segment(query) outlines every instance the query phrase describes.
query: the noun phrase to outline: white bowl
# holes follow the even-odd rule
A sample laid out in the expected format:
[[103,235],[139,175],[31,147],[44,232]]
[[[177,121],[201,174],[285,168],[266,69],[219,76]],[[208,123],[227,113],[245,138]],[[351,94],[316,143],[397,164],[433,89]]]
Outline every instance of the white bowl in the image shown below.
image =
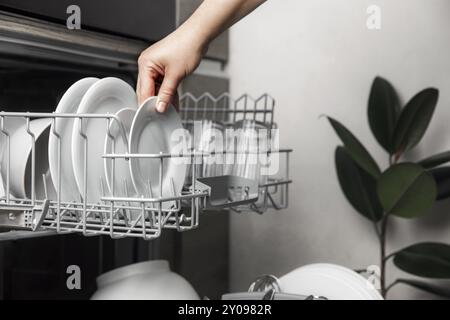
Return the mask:
[[177,274],[170,271],[168,262],[164,260],[153,260],[130,265],[113,270],[102,275],[97,278],[97,283],[98,289],[91,298],[93,300],[197,300],[200,298],[190,284],[182,277]]
[[[31,135],[27,133],[25,119],[22,125],[18,127],[10,137],[10,194],[17,198],[31,198],[32,181],[31,177],[32,169],[32,140]],[[48,143],[51,120],[45,118],[30,121],[29,126],[30,131],[34,134],[35,140],[35,191],[36,199],[41,200],[45,199],[45,185],[47,186],[47,192],[48,198],[54,198],[56,193],[52,183],[49,171],[48,158]],[[7,171],[7,152],[3,152],[1,173],[4,183],[6,183]],[[43,176],[45,174],[45,183]]]

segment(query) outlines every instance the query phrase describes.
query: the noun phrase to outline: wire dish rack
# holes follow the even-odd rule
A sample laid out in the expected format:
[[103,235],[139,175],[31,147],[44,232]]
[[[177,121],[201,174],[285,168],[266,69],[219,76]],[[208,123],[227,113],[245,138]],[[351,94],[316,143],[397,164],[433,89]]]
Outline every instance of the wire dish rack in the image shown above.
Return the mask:
[[[93,118],[104,120],[108,134],[113,121],[117,121],[123,136],[126,131],[115,114],[81,114],[0,112],[0,133],[4,137],[3,156],[6,175],[3,179],[5,194],[0,200],[0,227],[7,230],[53,230],[58,233],[76,232],[86,236],[107,235],[113,238],[136,237],[148,240],[159,237],[163,229],[173,229],[184,231],[195,229],[199,224],[200,213],[205,210],[226,208],[238,212],[250,212],[263,213],[270,208],[278,210],[288,207],[288,188],[291,181],[289,177],[289,156],[292,149],[268,148],[255,150],[233,151],[233,157],[255,153],[269,158],[275,156],[279,159],[280,166],[276,174],[264,176],[264,179],[238,174],[232,170],[227,173],[222,166],[220,172],[205,172],[209,157],[228,154],[226,150],[209,152],[192,147],[186,152],[181,153],[135,154],[128,153],[120,154],[103,154],[103,159],[110,159],[113,164],[120,159],[128,161],[133,158],[146,159],[159,162],[160,191],[157,195],[134,197],[102,193],[101,202],[91,203],[87,201],[86,189],[78,195],[81,201],[67,202],[61,200],[61,141],[59,133],[54,129],[49,132],[58,139],[58,174],[55,185],[56,196],[47,199],[36,197],[36,138],[30,129],[30,120],[38,118],[50,118],[55,129],[57,121],[63,118],[80,119],[78,131],[87,145],[87,138],[83,131],[83,123]],[[231,127],[242,121],[250,121],[270,129],[275,129],[274,116],[275,100],[266,93],[255,100],[246,94],[233,100],[228,93],[214,98],[209,92],[197,97],[187,93],[180,97],[180,114],[185,128],[191,128],[196,121],[208,121],[224,128]],[[10,195],[11,164],[10,153],[13,147],[10,143],[11,132],[7,130],[7,123],[13,118],[23,119],[31,144],[31,196],[27,198],[15,198]],[[162,185],[163,168],[168,160],[174,158],[189,159],[191,164],[181,193],[163,194]],[[84,176],[86,180],[89,155],[86,146],[84,157]],[[115,177],[113,172],[112,176],[113,186]]]

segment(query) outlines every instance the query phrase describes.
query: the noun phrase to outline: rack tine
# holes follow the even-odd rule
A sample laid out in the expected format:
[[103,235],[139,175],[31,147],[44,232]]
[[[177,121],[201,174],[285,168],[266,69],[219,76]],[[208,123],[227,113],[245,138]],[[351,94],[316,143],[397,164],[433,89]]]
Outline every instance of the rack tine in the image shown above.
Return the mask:
[[[170,195],[174,197],[178,196],[180,195],[176,194],[175,188],[175,184],[172,176],[170,179]],[[179,210],[181,207],[181,200],[177,200],[173,202],[175,203],[175,207],[174,205],[175,210]]]
[[[194,110],[196,109],[195,107],[197,99],[195,96],[190,93],[185,93],[181,96],[180,101],[180,106],[182,106],[181,110],[183,113],[183,119],[185,120],[189,120],[188,111],[186,110],[190,109],[190,102],[194,103],[193,104],[193,108]],[[194,121],[195,119],[195,114],[193,119]]]
[[261,100],[263,103],[263,121],[265,124],[265,116],[267,108],[267,95],[263,94],[255,100],[255,110],[253,120],[255,121],[257,120],[256,115],[257,117],[257,113],[256,110],[261,110],[257,108],[259,107]]
[[206,92],[199,97],[199,102],[202,101],[203,103],[202,112],[203,110],[202,119],[207,119],[206,115],[209,108],[208,106],[208,102],[212,103],[214,106],[215,100],[215,98],[208,92]]
[[[147,194],[149,198],[153,198],[154,197],[153,192],[153,190],[150,179],[147,179],[147,186],[148,194]],[[154,208],[154,203],[150,203],[150,207]]]
[[141,227],[142,232],[142,236],[145,240],[147,237],[147,231],[145,221],[145,204],[143,201],[141,205],[142,206],[141,209],[140,219],[142,223],[142,229]]
[[104,179],[101,177],[100,176],[99,183],[99,187],[102,197],[103,197],[107,196],[106,192],[106,188],[104,184]]
[[46,174],[44,173],[43,172],[42,177],[43,182],[44,190],[45,199],[49,199],[48,194],[47,183],[46,178]]
[[[155,211],[156,209],[157,211],[157,207],[156,203],[150,203],[151,212],[150,210],[151,215],[152,227],[156,220]],[[150,188],[150,197],[153,198],[155,197],[153,192],[152,190],[154,189]],[[149,217],[150,219],[150,216]]]
[[57,140],[57,175],[56,179],[57,183],[56,190],[56,196],[57,206],[56,210],[57,214],[59,217],[57,220],[57,229],[59,233],[60,231],[60,226],[61,204],[61,191],[62,187],[61,186],[61,138],[60,134],[59,134],[56,129],[57,119],[56,117],[52,119],[51,132],[51,134],[53,134]]
[[[111,196],[115,196],[115,183],[114,179],[115,165],[115,158],[111,158],[109,159],[105,159],[104,163],[105,162],[110,161],[111,163],[111,168],[109,173],[105,173],[110,175],[111,178],[109,178],[110,184],[110,188]],[[106,131],[107,139],[111,139],[111,149],[112,147],[111,153],[115,154],[115,138],[111,132],[113,122],[116,120],[108,118],[106,122]],[[105,192],[102,188],[102,194],[105,194]],[[104,177],[107,178],[108,180],[108,177]]]
[[[6,181],[6,186],[5,190],[6,202],[8,205],[10,202],[10,136],[9,132],[6,131],[4,125],[4,120],[5,122],[4,116],[0,116],[1,122],[1,131],[4,136],[5,134],[6,140],[6,149],[7,155],[6,160],[6,170],[7,174]],[[4,159],[0,159],[2,162],[3,160]],[[0,165],[4,165],[3,163]]]
[[220,122],[225,123],[229,120],[228,117],[228,112],[224,111],[227,110],[228,110],[230,106],[229,105],[232,99],[231,100],[230,94],[226,92],[227,93],[222,93],[217,99],[218,102],[223,101],[223,105],[220,109],[222,110],[222,116],[219,118],[214,118],[214,120]]
[[31,172],[31,195],[32,205],[36,204],[35,203],[36,196],[35,192],[36,188],[35,181],[35,176],[36,164],[35,162],[36,158],[35,151],[36,153],[35,142],[35,136],[33,132],[31,131],[30,126],[30,118],[26,116],[26,132],[30,135],[32,143],[32,151]]
[[86,227],[87,219],[87,177],[88,171],[87,164],[88,154],[87,156],[88,150],[88,142],[86,134],[84,134],[83,129],[83,118],[81,117],[77,119],[79,120],[79,126],[78,131],[84,142],[84,146],[83,173],[83,192],[82,196],[83,202],[82,225],[83,230],[83,234],[87,234],[87,225]]
[[[125,194],[127,198],[130,198],[132,196],[129,194],[128,183],[128,182],[125,178],[124,183],[124,190],[123,194]],[[134,210],[131,209],[127,210],[129,215],[129,219],[132,220],[133,220],[133,211]],[[127,203],[129,207],[132,207],[132,205],[130,201],[127,202]]]

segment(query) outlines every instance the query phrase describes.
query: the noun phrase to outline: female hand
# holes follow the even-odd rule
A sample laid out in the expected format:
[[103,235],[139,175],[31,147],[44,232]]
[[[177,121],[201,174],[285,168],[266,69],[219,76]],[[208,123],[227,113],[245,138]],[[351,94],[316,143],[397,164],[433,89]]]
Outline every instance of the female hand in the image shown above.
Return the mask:
[[170,102],[177,103],[174,99],[179,83],[184,78],[195,70],[207,48],[209,42],[226,29],[260,5],[265,0],[204,0],[192,16],[175,31],[162,40],[156,43],[141,53],[138,61],[139,71],[137,86],[137,92],[139,104],[151,96],[158,95],[157,110],[164,113]]
[[138,61],[139,71],[137,86],[137,93],[139,105],[151,96],[158,95],[157,107],[157,111],[164,112],[168,107],[170,103],[178,104],[178,101],[173,101],[177,92],[177,88],[180,82],[197,68],[206,49],[206,45],[201,41],[195,39],[195,35],[187,30],[179,29],[165,38],[151,46],[141,53]]

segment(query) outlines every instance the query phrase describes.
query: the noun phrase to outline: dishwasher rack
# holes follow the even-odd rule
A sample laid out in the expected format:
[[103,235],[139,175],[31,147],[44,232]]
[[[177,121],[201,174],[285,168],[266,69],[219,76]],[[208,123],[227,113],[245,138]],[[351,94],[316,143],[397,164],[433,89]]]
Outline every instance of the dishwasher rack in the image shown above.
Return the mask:
[[[5,194],[0,200],[0,228],[8,230],[52,230],[58,233],[80,233],[86,236],[108,235],[112,238],[135,237],[151,240],[159,237],[163,229],[172,229],[183,231],[195,229],[199,224],[200,212],[215,209],[230,209],[239,213],[250,212],[264,213],[270,208],[278,210],[288,207],[288,186],[292,182],[289,177],[289,156],[292,149],[270,148],[255,151],[245,150],[245,154],[258,153],[268,157],[276,155],[281,159],[284,167],[275,175],[267,177],[263,182],[245,177],[232,175],[206,176],[201,171],[209,157],[216,156],[219,152],[205,152],[191,149],[187,152],[176,154],[165,153],[151,154],[115,154],[113,149],[112,154],[103,154],[103,159],[111,159],[113,164],[120,159],[138,158],[159,162],[159,194],[137,197],[112,195],[102,191],[101,201],[97,203],[88,203],[86,187],[78,202],[61,202],[61,141],[59,133],[54,129],[49,132],[58,139],[58,173],[55,198],[49,199],[38,199],[35,194],[36,140],[30,129],[30,120],[37,118],[50,118],[53,124],[62,118],[80,119],[78,131],[85,143],[84,166],[85,180],[87,175],[88,158],[87,137],[83,131],[83,122],[93,118],[104,119],[108,135],[114,139],[110,131],[112,121],[118,121],[122,137],[126,137],[125,129],[117,116],[110,114],[70,114],[52,113],[6,112],[1,111],[0,116],[0,134],[4,136],[6,159],[1,165],[6,167],[7,174],[3,182]],[[227,127],[241,121],[251,120],[262,124],[269,128],[277,128],[273,120],[275,100],[266,93],[255,100],[246,94],[234,100],[227,94],[216,97],[206,93],[198,97],[191,94],[185,94],[180,97],[180,113],[183,124],[186,128],[196,121],[204,120],[213,121]],[[31,199],[18,199],[10,195],[10,134],[5,127],[9,118],[22,118],[31,141]],[[191,164],[185,184],[180,194],[163,195],[162,190],[163,167],[166,161],[176,157],[189,159]],[[114,169],[111,185],[115,185]],[[234,156],[239,156],[239,152],[235,151]]]

